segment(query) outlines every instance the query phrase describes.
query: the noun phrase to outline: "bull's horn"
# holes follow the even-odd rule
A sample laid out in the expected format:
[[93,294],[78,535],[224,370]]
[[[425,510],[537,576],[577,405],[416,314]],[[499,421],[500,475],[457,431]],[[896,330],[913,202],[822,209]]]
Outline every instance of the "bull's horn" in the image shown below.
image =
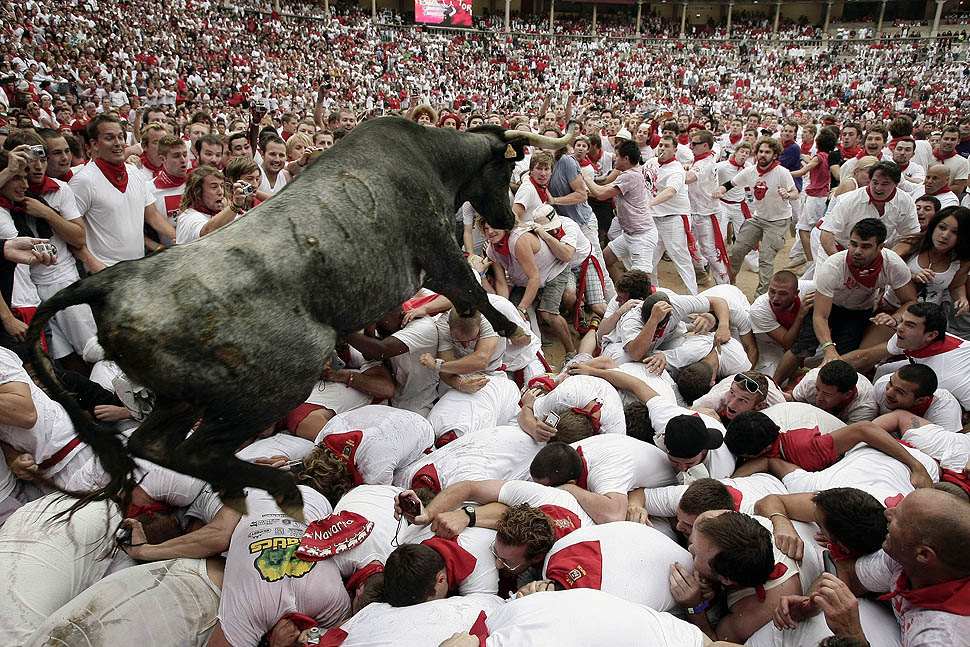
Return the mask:
[[524,138],[531,144],[538,147],[553,150],[557,150],[566,146],[578,130],[578,123],[572,122],[566,134],[559,138],[553,138],[537,134],[530,131],[510,130],[506,130],[504,136],[506,140],[518,138]]

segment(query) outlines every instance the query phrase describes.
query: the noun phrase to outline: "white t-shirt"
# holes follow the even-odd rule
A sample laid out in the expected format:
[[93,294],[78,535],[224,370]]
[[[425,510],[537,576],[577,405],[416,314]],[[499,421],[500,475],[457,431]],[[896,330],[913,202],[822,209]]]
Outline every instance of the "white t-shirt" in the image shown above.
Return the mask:
[[400,330],[391,335],[408,347],[408,352],[391,358],[390,362],[396,386],[394,396],[391,401],[394,407],[415,411],[419,411],[432,405],[436,396],[439,377],[419,363],[420,356],[425,353],[436,355],[438,347],[438,338],[437,317],[423,317],[411,321]]
[[[541,350],[541,338],[532,330],[531,326],[525,325],[521,326],[530,339],[528,344],[521,346],[513,344],[509,340],[505,340],[502,361],[508,371],[514,371],[522,369],[537,359],[537,355]],[[516,307],[506,298],[496,294],[487,294],[489,301],[493,307],[511,321],[516,322],[521,321],[521,316]],[[589,242],[575,224],[568,219],[564,218],[562,223],[569,223],[575,228],[579,235],[589,246]],[[576,245],[572,241],[570,245]]]
[[[175,187],[165,188],[159,188],[158,184],[159,178],[156,178],[153,184],[153,193],[155,200],[155,205],[158,212],[164,216],[173,227],[177,227],[177,221],[180,216],[178,211],[181,201],[184,188],[184,184]],[[160,242],[165,245],[171,245],[174,241],[166,237],[160,237]]]
[[831,298],[833,304],[852,310],[867,310],[872,309],[881,290],[887,286],[897,290],[911,281],[912,277],[906,262],[896,253],[884,247],[881,251],[884,263],[873,287],[869,288],[857,282],[848,267],[847,251],[843,250],[825,259],[816,271],[816,289],[818,293]]
[[[847,424],[861,421],[872,420],[878,415],[878,407],[874,398],[872,384],[865,376],[858,374],[856,385],[857,392],[854,398],[840,409],[835,415]],[[802,378],[792,391],[792,396],[795,401],[815,406],[818,389],[817,382],[820,367],[811,370]]]
[[[947,389],[960,403],[964,409],[970,410],[970,343],[947,334],[947,340],[959,345],[950,350],[933,355],[915,358],[917,363],[924,364],[933,369],[937,376],[940,388]],[[877,380],[884,375],[891,374],[900,367],[901,363],[895,362],[890,364],[885,364],[877,370],[875,376]],[[903,354],[903,350],[898,346],[896,334],[887,343],[887,349],[890,355],[896,355]]]
[[320,641],[325,644],[339,645],[343,647],[425,647],[439,644],[452,637],[454,633],[468,631],[483,612],[490,615],[503,607],[503,601],[496,595],[475,594],[466,596],[456,596],[403,607],[393,607],[386,603],[371,603],[340,626],[329,630]]
[[658,611],[670,611],[677,607],[670,590],[667,575],[671,564],[678,562],[689,571],[694,568],[691,554],[659,531],[643,524],[623,521],[593,526],[583,527],[558,540],[551,548],[543,564],[542,575],[544,579],[552,579],[568,589],[582,588],[599,590]]
[[847,247],[852,228],[860,221],[866,218],[876,218],[882,221],[886,226],[888,234],[885,246],[890,249],[902,236],[920,232],[919,224],[916,214],[914,199],[904,191],[896,190],[894,197],[886,202],[881,216],[871,202],[868,187],[861,187],[841,196],[835,206],[825,215],[821,229],[833,234],[837,243],[843,247]]
[[[903,647],[947,647],[965,643],[966,638],[970,633],[970,616],[963,616],[939,610],[925,609],[917,606],[899,596],[894,596],[891,601],[893,609],[901,627]],[[878,593],[887,593],[895,590],[898,580],[903,572],[903,568],[882,550],[860,558],[856,562],[856,574],[861,584],[870,591]]]
[[644,163],[643,172],[650,195],[654,198],[666,188],[675,188],[677,192],[673,197],[663,203],[651,207],[651,215],[658,217],[673,215],[690,215],[691,207],[685,182],[686,173],[682,164],[673,159],[661,165],[658,158],[654,158]]
[[556,388],[546,395],[538,398],[535,402],[533,408],[536,419],[543,420],[549,412],[560,414],[573,408],[585,408],[590,401],[595,400],[603,404],[600,410],[600,434],[626,434],[626,425],[622,402],[616,389],[604,379],[586,375],[574,375],[566,378]]
[[478,339],[468,343],[458,342],[453,342],[447,313],[443,313],[436,321],[438,337],[438,351],[453,350],[456,360],[473,353],[476,349],[480,339],[497,338],[498,342],[487,366],[484,372],[494,372],[500,369],[505,351],[506,339],[498,335],[484,316],[480,317],[480,333]]
[[[780,326],[777,317],[771,308],[769,295],[765,293],[757,297],[751,304],[748,312],[752,330],[755,334],[759,349],[759,355],[766,354],[780,358],[784,351],[779,344],[770,338],[768,333],[772,332]],[[816,289],[813,281],[800,280],[798,286],[800,299],[804,299],[807,294]]]
[[595,524],[592,520],[574,497],[566,491],[556,488],[544,486],[530,481],[509,481],[502,486],[498,497],[498,501],[510,507],[524,503],[536,508],[542,508],[554,521],[558,538],[578,528]]
[[[764,590],[768,591],[784,583],[793,577],[799,577],[799,565],[779,549],[774,540],[773,526],[770,520],[757,516],[752,517],[772,534],[771,542],[776,570],[781,565],[785,567],[784,573],[778,577],[769,580],[764,585]],[[755,587],[746,587],[736,590],[730,591],[727,596],[727,604],[729,609],[741,600],[752,595],[757,595]]]
[[811,404],[800,402],[785,402],[764,408],[762,412],[778,425],[782,433],[792,430],[818,427],[821,434],[827,434],[844,427],[847,424],[835,416]]
[[[255,645],[286,613],[299,613],[315,618],[324,628],[335,625],[350,615],[350,601],[337,568],[331,561],[308,562],[295,557],[293,553],[305,531],[306,525],[295,521],[282,512],[269,494],[261,490],[251,490],[246,497],[248,514],[241,518],[233,532],[227,556],[224,583],[219,608],[219,620],[228,641],[234,645]],[[309,521],[321,519],[331,514],[331,506],[323,495],[308,487],[298,485],[304,501],[304,514]]]
[[[693,407],[702,407],[712,409],[716,412],[722,412],[724,407],[724,402],[734,382],[735,376],[731,375],[722,379],[715,384],[708,393],[694,400]],[[765,401],[766,406],[770,406],[784,403],[785,399],[783,394],[770,378],[767,380],[768,386],[768,393]]]
[[[748,514],[754,514],[754,506],[760,499],[770,495],[786,495],[788,491],[780,480],[767,473],[757,473],[746,477],[717,479],[730,490],[735,501],[736,510]],[[664,487],[644,489],[645,501],[644,507],[651,516],[676,518],[679,502],[689,485],[672,485]]]
[[[57,264],[50,266],[39,264],[30,266],[30,279],[36,285],[51,285],[68,281],[72,282],[78,280],[78,275],[71,249],[63,239],[56,231],[52,231],[49,241],[57,247]],[[52,178],[59,188],[57,191],[46,192],[41,195],[51,207],[58,212],[63,219],[69,221],[77,220],[81,215],[77,208],[76,198],[68,183]],[[28,223],[34,219],[28,218]]]
[[[862,445],[852,449],[833,465],[820,471],[813,472],[797,469],[784,477],[782,481],[790,493],[813,492],[838,487],[854,487],[868,492],[886,507],[893,507],[907,494],[915,489],[910,481],[911,474],[909,468],[878,450]],[[923,464],[934,483],[939,480],[939,468],[934,460],[920,451],[906,447],[907,451]]]
[[[659,375],[650,372],[642,362],[627,362],[614,369],[637,378],[642,381],[662,398],[680,404],[684,404],[679,391],[673,379],[668,372],[664,371]],[[622,389],[618,389],[622,401],[625,406],[639,401],[633,392]]]
[[126,163],[128,182],[125,192],[121,193],[107,179],[95,162],[83,166],[70,180],[69,185],[75,194],[78,210],[85,220],[86,244],[93,255],[108,266],[123,260],[141,258],[145,255],[144,238],[144,212],[146,207],[154,203],[155,198],[150,186],[137,171],[136,167]]
[[538,593],[510,601],[486,620],[489,634],[484,647],[521,647],[525,645],[565,647],[589,647],[593,645],[649,645],[653,647],[702,647],[706,640],[698,628],[667,613],[657,611],[594,589],[573,589],[575,590]]
[[201,238],[201,230],[212,217],[193,208],[189,208],[177,215],[175,226],[176,226],[176,244],[184,244]]
[[[706,297],[686,295],[670,295],[669,300],[671,307],[670,317],[667,323],[651,345],[651,349],[658,348],[674,338],[686,334],[686,328],[680,325],[692,314],[704,313],[710,311],[710,302]],[[603,353],[611,356],[620,364],[631,361],[624,348],[643,330],[642,304],[632,308],[622,316],[613,331],[603,336],[602,341]]]
[[397,521],[394,517],[394,498],[403,489],[390,485],[365,485],[355,487],[345,494],[334,508],[335,513],[347,511],[359,514],[375,525],[366,539],[351,549],[329,558],[338,568],[343,579],[349,578],[358,570],[373,561],[385,562],[387,557],[395,548],[391,543],[398,526]]
[[534,215],[535,209],[544,204],[530,178],[524,178],[519,187],[514,197],[513,204],[519,204],[523,206],[525,210],[521,217],[517,218],[520,224],[525,224],[534,221]]
[[729,309],[730,327],[733,335],[739,337],[753,331],[749,315],[750,303],[746,295],[736,285],[722,284],[704,290],[697,296],[706,297],[715,297],[720,298],[726,302]]
[[391,483],[395,471],[409,465],[420,458],[428,448],[433,446],[435,438],[433,428],[427,419],[413,412],[380,405],[369,405],[332,417],[315,438],[316,445],[326,444],[340,455],[349,456],[365,483],[386,485]]
[[967,469],[970,462],[970,436],[962,433],[952,431],[935,424],[911,428],[902,435],[902,440],[939,462],[941,468],[951,470],[962,474]]
[[260,166],[261,177],[258,190],[274,194],[280,191],[288,182],[286,175],[283,170],[278,173],[274,185],[271,186],[267,175],[264,169]]
[[[16,354],[6,348],[0,347],[0,384],[16,382],[26,384],[29,388],[30,396],[38,417],[33,427],[26,429],[8,424],[0,424],[0,440],[12,446],[16,451],[33,455],[35,462],[39,465],[52,456],[74,439],[76,435],[73,425],[65,409],[51,398],[33,382],[25,370],[21,361]],[[68,464],[73,457],[88,446],[81,443],[44,473],[49,477]]]
[[794,187],[795,183],[789,170],[779,164],[775,164],[768,172],[762,174],[756,164],[742,170],[731,180],[734,185],[739,186],[751,187],[754,201],[751,206],[752,216],[768,221],[785,220],[791,218],[792,210],[790,201],[782,199],[778,192],[778,188],[787,189]]
[[[420,458],[403,469],[399,469],[395,474],[393,483],[401,487],[411,488],[415,477],[420,472],[435,477],[441,489],[464,480],[528,480],[532,460],[543,446],[516,426],[500,426],[493,429],[464,435]],[[626,437],[611,434],[609,438]]]
[[665,453],[655,446],[629,436],[616,434],[601,434],[570,444],[583,456],[584,470],[581,486],[594,493],[603,494],[615,492],[625,495],[632,489],[643,487],[658,487],[675,483],[676,475]]
[[[946,389],[938,388],[933,394],[931,403],[921,416],[949,431],[959,432],[962,427],[961,417],[962,413],[960,404],[952,394]],[[886,404],[886,389],[892,375],[885,375],[877,380],[873,385],[873,397],[877,404],[880,416],[891,411]]]
[[713,153],[707,157],[693,162],[689,170],[694,172],[698,178],[696,182],[688,185],[688,192],[692,213],[699,215],[717,214],[720,210],[720,200],[713,198],[713,194],[718,187],[717,159]]
[[[723,436],[726,432],[721,422],[705,414],[696,412],[677,405],[672,402],[662,400],[656,396],[647,402],[652,427],[656,435],[664,434],[668,423],[673,418],[681,415],[696,416],[702,419],[707,427],[720,431]],[[710,478],[724,478],[729,476],[735,471],[736,459],[725,444],[716,449],[708,451],[702,463],[707,469]]]

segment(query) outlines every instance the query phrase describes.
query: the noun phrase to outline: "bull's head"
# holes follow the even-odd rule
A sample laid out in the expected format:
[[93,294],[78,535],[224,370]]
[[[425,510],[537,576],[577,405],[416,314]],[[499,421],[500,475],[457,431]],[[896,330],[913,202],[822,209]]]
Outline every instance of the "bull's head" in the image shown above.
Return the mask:
[[511,229],[515,222],[515,216],[508,198],[508,189],[514,164],[523,158],[525,146],[530,145],[551,150],[557,150],[566,146],[571,140],[577,129],[577,125],[574,121],[567,133],[561,138],[546,137],[531,132],[515,130],[504,130],[495,126],[481,126],[471,130],[472,132],[492,135],[491,153],[490,158],[479,170],[479,175],[463,187],[459,198],[461,202],[468,200],[478,213],[482,214],[491,227],[499,229]]

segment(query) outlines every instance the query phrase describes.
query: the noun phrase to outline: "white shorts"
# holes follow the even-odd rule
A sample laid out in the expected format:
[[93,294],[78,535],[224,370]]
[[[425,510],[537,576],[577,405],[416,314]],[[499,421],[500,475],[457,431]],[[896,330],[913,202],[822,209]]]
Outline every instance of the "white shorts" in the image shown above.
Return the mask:
[[652,227],[643,231],[634,233],[623,232],[617,237],[610,241],[608,247],[626,266],[628,270],[636,269],[651,273],[652,269],[654,252],[658,239],[658,233],[656,227]]
[[59,609],[43,622],[26,644],[32,647],[71,647],[83,645],[136,645],[140,647],[201,647],[206,644],[217,620],[221,590],[208,578],[205,559],[174,559],[135,566],[116,573],[95,584]]
[[799,215],[797,223],[796,229],[802,231],[810,231],[814,228],[824,215],[826,209],[827,197],[823,196],[807,196],[806,194],[804,207]]

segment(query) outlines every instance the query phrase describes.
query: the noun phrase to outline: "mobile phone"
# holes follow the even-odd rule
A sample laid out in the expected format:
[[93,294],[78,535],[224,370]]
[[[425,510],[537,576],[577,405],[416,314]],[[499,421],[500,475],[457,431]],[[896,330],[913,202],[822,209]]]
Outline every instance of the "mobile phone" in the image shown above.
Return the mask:
[[825,572],[837,576],[838,574],[836,563],[831,554],[829,550],[825,549],[822,554],[824,571]]
[[400,502],[403,513],[408,516],[414,517],[420,514],[421,506],[420,502],[412,492],[410,495],[406,495],[402,494],[400,498]]
[[342,370],[346,367],[346,364],[335,351],[332,355],[330,366],[330,372],[336,372]]
[[284,463],[283,467],[288,469],[292,474],[297,475],[304,469],[305,465],[302,460],[292,460]]
[[560,415],[554,412],[549,412],[544,419],[544,422],[552,427],[556,427],[560,418]]

